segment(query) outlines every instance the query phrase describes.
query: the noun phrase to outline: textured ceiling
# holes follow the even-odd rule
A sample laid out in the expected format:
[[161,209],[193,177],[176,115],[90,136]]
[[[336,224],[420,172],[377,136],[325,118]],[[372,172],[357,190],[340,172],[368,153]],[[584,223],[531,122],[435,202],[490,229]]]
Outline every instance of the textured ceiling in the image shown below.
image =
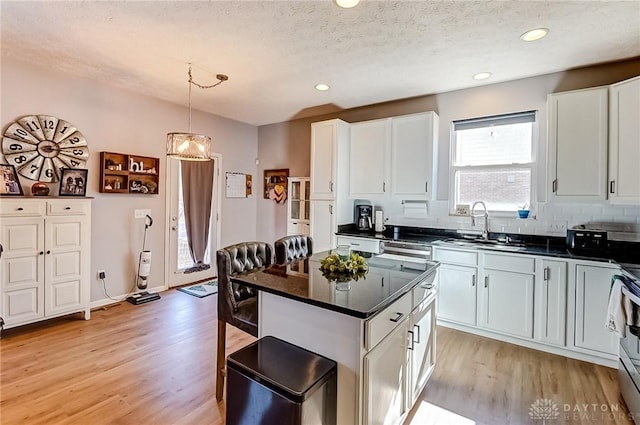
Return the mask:
[[[217,73],[229,74],[230,80],[213,90],[193,89],[193,108],[256,125],[285,121],[315,106],[331,104],[345,108],[511,80],[640,55],[640,1],[384,1],[363,0],[353,9],[340,9],[330,0],[316,1],[218,1],[62,2],[1,1],[1,55],[102,82],[186,106],[187,102],[187,63],[192,62],[194,80],[201,84],[213,84]],[[524,43],[518,37],[527,30],[542,26],[551,29],[549,36],[537,42]],[[481,71],[493,72],[493,77],[482,82],[473,81],[470,76]],[[313,86],[321,81],[332,86],[328,92],[317,92]]]

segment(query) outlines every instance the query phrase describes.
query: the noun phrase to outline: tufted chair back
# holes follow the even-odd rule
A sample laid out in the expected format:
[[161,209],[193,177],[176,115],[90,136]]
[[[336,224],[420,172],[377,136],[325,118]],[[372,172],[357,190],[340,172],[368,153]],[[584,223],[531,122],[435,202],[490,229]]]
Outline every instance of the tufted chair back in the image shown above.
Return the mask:
[[226,323],[230,324],[256,337],[258,336],[258,312],[257,293],[254,289],[230,282],[232,276],[259,270],[272,265],[272,249],[270,244],[262,242],[245,242],[226,247],[217,251],[218,285],[218,336],[217,359],[216,398],[219,401],[223,399],[226,361]]
[[312,255],[313,252],[312,247],[312,238],[305,235],[294,235],[281,238],[274,243],[276,262],[276,264],[286,264],[305,259]]
[[272,264],[272,249],[270,244],[263,242],[245,242],[226,247],[217,251],[218,283],[218,313],[219,319],[235,326],[248,333],[257,336],[257,291],[251,288],[231,282],[230,277],[264,268]]

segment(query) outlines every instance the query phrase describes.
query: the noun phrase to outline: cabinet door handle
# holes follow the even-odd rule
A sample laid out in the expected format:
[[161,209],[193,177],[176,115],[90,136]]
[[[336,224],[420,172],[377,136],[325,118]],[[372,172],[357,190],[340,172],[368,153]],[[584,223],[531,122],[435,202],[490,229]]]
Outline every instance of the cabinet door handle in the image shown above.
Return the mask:
[[410,350],[414,350],[414,332],[412,331],[408,331],[409,334],[411,334],[411,346],[407,348]]
[[331,180],[330,182],[330,192],[333,192],[334,190],[334,184]]
[[414,328],[417,328],[417,332],[412,334],[415,336],[417,333],[417,341],[415,341],[415,343],[420,344],[420,326],[416,324],[414,324]]
[[550,279],[550,267],[545,267],[544,269],[543,276],[543,280],[545,281],[549,281]]
[[333,205],[329,205],[329,208],[330,214],[333,214]]
[[553,192],[557,192],[558,182],[558,181],[556,178],[554,181],[553,179],[552,186],[552,190]]
[[383,182],[383,192],[386,192],[386,182]]
[[476,284],[476,275],[474,275],[476,274],[472,275],[472,286],[475,286]]
[[40,250],[39,255],[43,255],[44,253],[45,252],[41,251]]
[[405,315],[402,313],[397,312],[396,315],[398,315],[394,318],[390,318],[389,320],[393,322],[397,322]]
[[50,254],[51,252],[52,251],[48,250],[47,249],[46,254]]
[[25,209],[23,207],[19,207],[18,206],[17,211],[22,211]]
[[612,180],[610,183],[610,193],[615,193],[615,180]]
[[428,182],[425,182],[425,192],[429,193],[428,192]]
[[487,288],[488,288],[489,281],[489,277],[487,274],[484,279],[484,287]]

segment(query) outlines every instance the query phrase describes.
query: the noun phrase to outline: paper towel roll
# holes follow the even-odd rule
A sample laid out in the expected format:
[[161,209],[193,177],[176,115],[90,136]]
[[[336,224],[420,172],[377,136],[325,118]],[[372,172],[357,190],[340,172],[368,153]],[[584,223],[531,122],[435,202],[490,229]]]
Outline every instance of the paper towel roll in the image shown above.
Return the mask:
[[382,210],[376,210],[375,215],[375,231],[378,232],[382,232],[385,230],[383,212]]

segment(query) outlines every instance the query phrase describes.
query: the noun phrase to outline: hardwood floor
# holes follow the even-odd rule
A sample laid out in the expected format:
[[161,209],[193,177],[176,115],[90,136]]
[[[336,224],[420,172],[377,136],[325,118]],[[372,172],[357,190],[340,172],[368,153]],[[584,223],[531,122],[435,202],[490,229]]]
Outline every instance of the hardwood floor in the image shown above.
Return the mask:
[[[125,302],[93,312],[90,322],[73,316],[4,331],[0,343],[0,421],[1,425],[62,424],[139,424],[218,425],[224,423],[225,406],[215,400],[215,362],[217,327],[216,296],[199,299],[173,290],[162,293],[162,300],[135,307]],[[439,327],[437,368],[420,400],[405,423],[416,425],[439,424],[543,424],[529,416],[529,408],[537,399],[548,398],[558,405],[560,417],[547,420],[546,424],[633,424],[625,418],[626,409],[618,394],[615,370],[507,344]],[[253,341],[252,337],[230,326],[227,331],[227,353],[232,352]],[[565,418],[564,406],[578,404],[597,405],[597,410],[583,409]],[[600,412],[603,405],[619,405],[619,412]]]

